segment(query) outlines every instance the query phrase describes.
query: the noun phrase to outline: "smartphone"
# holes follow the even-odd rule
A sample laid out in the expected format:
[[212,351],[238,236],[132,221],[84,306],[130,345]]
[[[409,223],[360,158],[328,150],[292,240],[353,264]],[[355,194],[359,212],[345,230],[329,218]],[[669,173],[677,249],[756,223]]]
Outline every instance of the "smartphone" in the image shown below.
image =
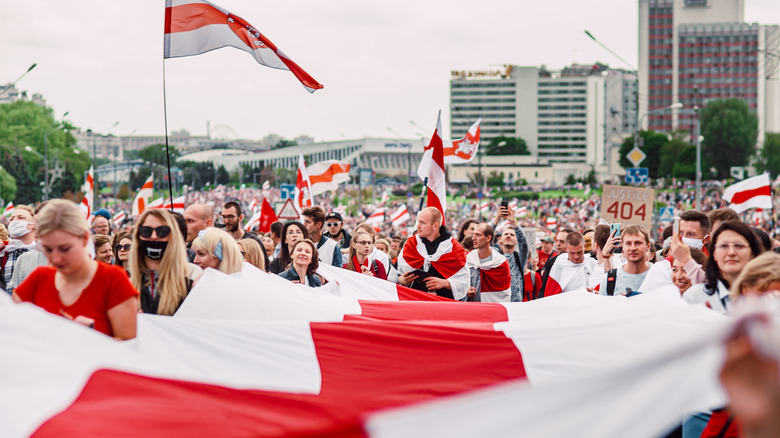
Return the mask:
[[507,208],[508,208],[508,201],[503,201],[500,203],[500,207]]
[[675,216],[674,218],[673,227],[673,236],[678,236],[679,234],[680,217],[679,216]]
[[[610,234],[611,236],[614,231],[614,237],[620,237],[621,224],[619,223],[612,223],[614,224],[610,224]],[[616,245],[614,251],[612,252],[616,254],[620,254],[622,253],[622,249],[620,245],[618,245],[620,244]]]

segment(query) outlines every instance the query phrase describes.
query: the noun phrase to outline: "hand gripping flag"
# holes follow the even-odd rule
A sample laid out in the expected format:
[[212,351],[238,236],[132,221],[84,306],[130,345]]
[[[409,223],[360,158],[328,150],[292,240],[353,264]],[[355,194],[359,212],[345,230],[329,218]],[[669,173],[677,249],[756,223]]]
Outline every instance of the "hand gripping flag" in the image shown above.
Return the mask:
[[438,112],[436,129],[429,144],[425,148],[423,157],[418,168],[418,176],[423,179],[427,177],[427,187],[429,188],[427,196],[427,206],[436,208],[442,213],[442,217],[445,218],[446,206],[446,186],[444,166],[444,159],[443,146],[441,134],[441,111]]
[[445,164],[461,164],[471,162],[477,154],[480,140],[480,129],[479,125],[482,119],[478,119],[470,128],[464,137],[458,140],[452,140],[449,146],[444,147],[444,160]]
[[147,207],[148,200],[153,196],[153,176],[150,176],[143,185],[134,199],[131,213],[133,218],[137,218]]
[[262,65],[292,72],[309,92],[324,88],[288,57],[254,27],[244,20],[226,10],[204,0],[166,0],[164,47],[164,58],[172,58],[197,55],[216,49],[229,46],[248,52]]
[[339,184],[349,181],[349,176],[350,164],[344,161],[332,160],[326,160],[312,164],[306,168],[311,184],[312,195],[316,195],[337,189]]
[[739,213],[752,208],[761,208],[772,209],[772,200],[769,173],[764,174],[753,177],[732,185],[725,189],[722,198],[730,202],[729,207]]
[[299,155],[299,165],[297,173],[296,188],[295,192],[294,205],[300,214],[305,209],[313,206],[311,183],[302,152]]

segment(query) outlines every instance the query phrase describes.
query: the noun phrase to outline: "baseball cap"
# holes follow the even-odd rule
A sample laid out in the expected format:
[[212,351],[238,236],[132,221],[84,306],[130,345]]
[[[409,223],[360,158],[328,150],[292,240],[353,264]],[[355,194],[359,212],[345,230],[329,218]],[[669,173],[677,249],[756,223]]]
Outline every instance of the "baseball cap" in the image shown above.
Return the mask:
[[99,209],[92,214],[95,216],[102,216],[108,220],[112,219],[111,218],[111,216],[108,210],[104,208],[101,208]]
[[331,219],[336,219],[341,222],[343,222],[343,219],[340,213],[333,211],[329,213],[328,213],[326,217],[326,220]]
[[542,243],[543,242],[554,243],[554,241],[553,237],[549,235],[545,235],[545,236],[541,238]]

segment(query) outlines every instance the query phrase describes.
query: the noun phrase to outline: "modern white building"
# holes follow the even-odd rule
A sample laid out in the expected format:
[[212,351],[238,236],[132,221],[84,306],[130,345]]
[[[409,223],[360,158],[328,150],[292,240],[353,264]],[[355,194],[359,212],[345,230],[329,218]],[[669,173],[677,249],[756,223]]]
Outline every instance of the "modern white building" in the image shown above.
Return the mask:
[[[543,174],[547,183],[561,183],[571,174],[582,178],[593,168],[602,180],[623,174],[617,163],[616,149],[626,136],[634,132],[636,120],[636,77],[634,73],[610,68],[602,64],[582,65],[576,64],[558,71],[549,70],[545,67],[508,65],[501,69],[489,71],[453,71],[450,80],[451,102],[451,138],[461,138],[475,120],[482,117],[481,130],[483,144],[496,136],[519,137],[526,141],[531,156],[502,157],[497,164],[512,166],[519,165],[534,175]],[[493,168],[492,157],[486,157],[485,162]],[[538,169],[530,170],[536,164]],[[514,174],[507,169],[506,174]]]

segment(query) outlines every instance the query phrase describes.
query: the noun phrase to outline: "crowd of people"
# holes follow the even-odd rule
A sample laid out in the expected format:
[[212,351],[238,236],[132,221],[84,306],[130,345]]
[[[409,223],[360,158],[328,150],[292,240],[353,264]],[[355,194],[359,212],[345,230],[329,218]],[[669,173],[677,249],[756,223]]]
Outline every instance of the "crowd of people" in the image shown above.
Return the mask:
[[[486,211],[476,209],[468,216],[443,215],[440,210],[428,206],[417,213],[414,229],[401,231],[354,217],[345,220],[343,213],[316,206],[302,210],[299,220],[272,223],[267,233],[246,232],[245,201],[240,199],[217,204],[192,201],[182,213],[148,208],[132,224],[113,230],[110,212],[98,209],[90,225],[74,202],[53,199],[33,207],[21,205],[14,209],[7,227],[0,225],[0,285],[18,302],[25,301],[119,339],[135,338],[137,312],[173,316],[206,268],[229,274],[239,272],[249,265],[307,287],[320,287],[328,281],[317,273],[321,264],[334,266],[421,291],[463,302],[525,302],[580,289],[604,296],[630,296],[672,288],[680,299],[692,304],[701,304],[726,315],[741,295],[780,291],[780,248],[780,244],[759,227],[747,225],[737,213],[725,207],[706,212],[690,209],[681,212],[677,224],[667,226],[656,242],[644,226],[560,222],[557,233],[544,232],[538,240],[526,234],[516,203],[502,202],[488,212],[492,220],[481,220]],[[598,208],[598,203],[572,204],[565,200],[554,208],[549,201],[537,202],[534,207],[562,218],[572,214],[581,219],[592,217],[588,210]],[[724,410],[690,417],[683,425],[683,436],[700,436]],[[730,420],[724,430],[734,426]]]

